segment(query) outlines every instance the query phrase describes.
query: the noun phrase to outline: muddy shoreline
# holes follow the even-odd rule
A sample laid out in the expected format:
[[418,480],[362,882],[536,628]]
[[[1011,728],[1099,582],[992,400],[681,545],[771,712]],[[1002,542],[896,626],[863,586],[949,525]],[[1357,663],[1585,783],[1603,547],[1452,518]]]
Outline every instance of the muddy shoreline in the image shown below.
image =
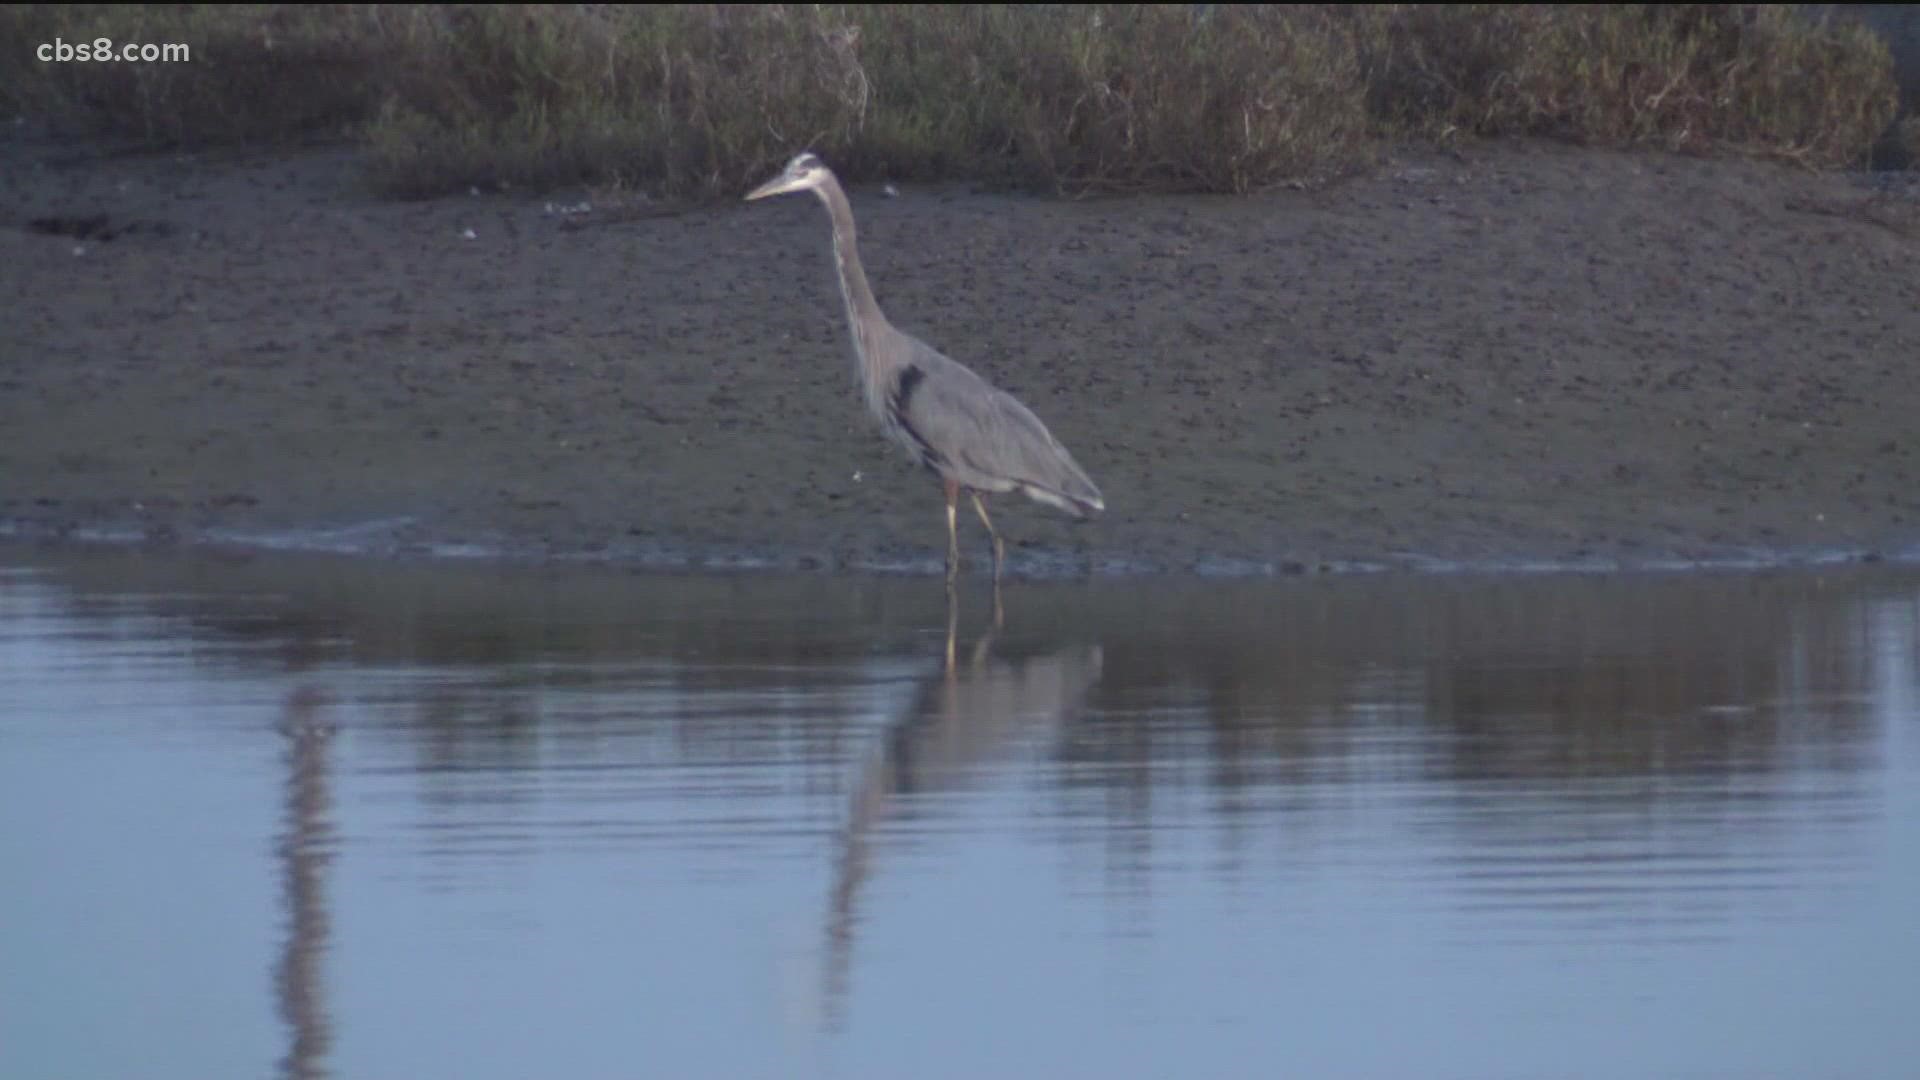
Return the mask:
[[[1331,188],[1242,199],[1163,197],[1066,201],[947,188],[852,191],[869,272],[889,317],[1028,401],[1101,485],[1110,510],[1082,526],[1017,498],[995,504],[1015,574],[1265,574],[1384,568],[1612,568],[1920,558],[1920,197],[1911,180],[1810,173],[1776,165],[1518,143],[1396,155],[1373,174]],[[660,569],[937,573],[945,536],[939,489],[871,430],[857,398],[820,208],[801,198],[667,213],[582,192],[383,203],[359,189],[352,152],[333,148],[257,155],[144,155],[15,134],[0,139],[0,289],[10,299],[0,349],[0,540],[297,548],[380,555],[596,561]],[[984,567],[985,535],[963,533],[968,559]]]

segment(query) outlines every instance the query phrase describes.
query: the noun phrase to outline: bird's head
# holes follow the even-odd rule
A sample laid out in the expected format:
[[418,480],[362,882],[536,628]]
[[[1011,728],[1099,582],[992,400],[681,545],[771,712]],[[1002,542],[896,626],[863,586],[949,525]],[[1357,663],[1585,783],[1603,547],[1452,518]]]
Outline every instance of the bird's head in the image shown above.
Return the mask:
[[799,191],[818,189],[831,175],[826,166],[813,153],[802,153],[790,161],[783,171],[745,196],[748,201]]

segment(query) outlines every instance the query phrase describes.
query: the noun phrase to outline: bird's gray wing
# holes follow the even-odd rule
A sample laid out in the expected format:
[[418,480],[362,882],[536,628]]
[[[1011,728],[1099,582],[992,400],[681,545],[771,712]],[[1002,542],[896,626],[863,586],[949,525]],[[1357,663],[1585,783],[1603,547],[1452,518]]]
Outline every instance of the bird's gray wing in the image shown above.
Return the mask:
[[963,366],[923,346],[901,375],[897,397],[900,419],[913,435],[945,460],[957,475],[988,491],[1014,488],[1078,514],[1104,506],[1099,491],[1074,460],[1029,408]]

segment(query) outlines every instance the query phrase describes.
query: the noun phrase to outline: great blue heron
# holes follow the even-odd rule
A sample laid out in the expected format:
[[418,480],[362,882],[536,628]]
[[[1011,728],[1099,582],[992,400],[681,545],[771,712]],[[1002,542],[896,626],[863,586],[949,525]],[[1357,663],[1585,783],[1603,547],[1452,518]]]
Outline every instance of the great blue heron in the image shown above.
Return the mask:
[[746,195],[746,200],[810,190],[825,204],[832,220],[834,253],[866,403],[885,433],[944,482],[949,540],[946,568],[948,586],[954,583],[959,561],[956,504],[960,492],[966,491],[993,541],[995,582],[1000,578],[1005,548],[987,513],[983,495],[1016,491],[1080,517],[1105,508],[1101,492],[1031,410],[968,368],[893,326],[880,311],[859,260],[850,205],[834,174],[812,153],[796,156],[780,174]]

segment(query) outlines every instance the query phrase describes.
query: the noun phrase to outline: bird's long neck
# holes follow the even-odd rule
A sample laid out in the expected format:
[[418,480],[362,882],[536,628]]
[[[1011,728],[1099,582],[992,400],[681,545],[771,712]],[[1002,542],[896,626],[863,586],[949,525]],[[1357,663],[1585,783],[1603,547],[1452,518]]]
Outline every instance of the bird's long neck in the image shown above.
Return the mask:
[[832,221],[834,254],[842,291],[853,333],[858,341],[864,323],[885,322],[865,275],[857,249],[855,227],[849,203],[837,181],[830,176],[815,191],[827,207]]

